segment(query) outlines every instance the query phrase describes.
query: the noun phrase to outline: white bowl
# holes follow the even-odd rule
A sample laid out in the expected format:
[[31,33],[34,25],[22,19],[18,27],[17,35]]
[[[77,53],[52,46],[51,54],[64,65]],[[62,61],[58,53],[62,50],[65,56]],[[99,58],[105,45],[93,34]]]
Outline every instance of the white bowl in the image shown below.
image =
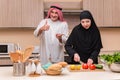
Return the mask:
[[112,72],[116,72],[120,73],[120,63],[113,63],[109,65],[109,67]]

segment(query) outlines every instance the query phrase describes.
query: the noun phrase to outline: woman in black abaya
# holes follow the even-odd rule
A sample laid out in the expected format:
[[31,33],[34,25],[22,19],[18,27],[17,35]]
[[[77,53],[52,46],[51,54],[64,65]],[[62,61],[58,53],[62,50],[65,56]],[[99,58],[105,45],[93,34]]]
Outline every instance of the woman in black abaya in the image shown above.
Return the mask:
[[70,35],[65,45],[65,49],[67,52],[72,58],[72,63],[78,63],[80,60],[85,63],[90,64],[97,64],[98,62],[98,55],[102,47],[102,45],[100,33],[96,25],[96,22],[95,24],[92,14],[88,11],[86,10],[80,13],[80,24],[76,26],[75,26]]

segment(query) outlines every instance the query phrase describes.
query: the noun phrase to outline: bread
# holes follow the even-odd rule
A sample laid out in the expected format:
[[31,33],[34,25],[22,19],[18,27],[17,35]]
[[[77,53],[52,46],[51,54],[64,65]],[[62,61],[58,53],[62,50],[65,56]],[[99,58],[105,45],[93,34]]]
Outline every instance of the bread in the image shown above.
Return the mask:
[[66,62],[59,62],[57,63],[63,67],[65,67],[69,64]]
[[49,69],[47,70],[57,71],[61,71],[62,67],[61,65],[57,64],[53,64],[47,68]]

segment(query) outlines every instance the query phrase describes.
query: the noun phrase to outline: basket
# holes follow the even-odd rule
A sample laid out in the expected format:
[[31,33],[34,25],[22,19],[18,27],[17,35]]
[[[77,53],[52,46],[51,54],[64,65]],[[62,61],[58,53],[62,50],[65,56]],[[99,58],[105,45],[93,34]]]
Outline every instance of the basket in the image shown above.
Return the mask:
[[46,74],[49,75],[60,75],[62,71],[60,70],[57,71],[53,70],[45,70]]

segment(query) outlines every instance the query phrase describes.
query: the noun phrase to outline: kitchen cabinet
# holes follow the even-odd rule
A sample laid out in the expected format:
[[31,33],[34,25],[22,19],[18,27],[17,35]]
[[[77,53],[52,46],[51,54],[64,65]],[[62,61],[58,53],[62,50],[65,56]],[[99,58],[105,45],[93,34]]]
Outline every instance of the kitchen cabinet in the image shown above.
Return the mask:
[[44,14],[43,8],[44,10],[43,5],[43,0],[22,0],[22,20],[21,20],[22,22],[22,26],[25,27],[37,27],[37,26],[42,19],[43,19],[44,15],[43,12]]
[[43,0],[0,0],[0,27],[36,27],[39,23],[42,18],[43,20]]
[[115,26],[120,27],[120,0],[112,0],[112,7],[110,4],[112,11],[112,17],[111,15],[112,19],[112,25]]
[[103,12],[104,6],[103,8],[104,3],[103,5],[104,0],[83,0],[83,9],[85,10],[89,10],[92,14],[94,18],[97,25],[100,26],[104,26],[104,20],[103,22],[104,18],[103,14],[104,16]]
[[15,27],[13,26],[20,27],[21,25],[21,0],[0,0],[0,27]]
[[119,3],[120,5],[120,0],[83,0],[83,9],[86,10],[90,10],[94,17],[96,22],[99,27],[120,27],[119,19],[120,17],[119,12],[120,14],[120,7]]

